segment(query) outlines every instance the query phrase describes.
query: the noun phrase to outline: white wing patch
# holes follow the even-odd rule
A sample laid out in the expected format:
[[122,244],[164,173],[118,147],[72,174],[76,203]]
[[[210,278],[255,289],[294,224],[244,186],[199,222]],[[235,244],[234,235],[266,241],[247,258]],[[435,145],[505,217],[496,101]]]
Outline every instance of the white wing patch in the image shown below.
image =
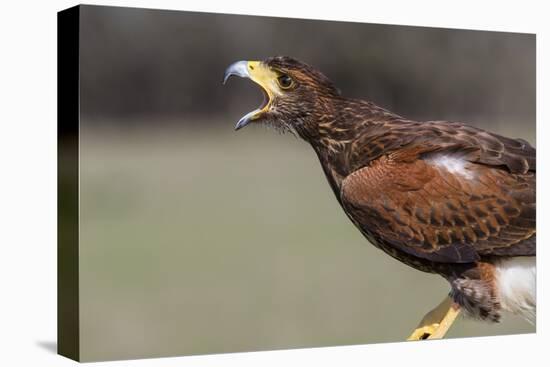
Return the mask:
[[468,167],[470,163],[460,157],[445,155],[439,155],[435,157],[431,157],[428,161],[432,164],[451,173],[460,175],[468,179],[472,179],[474,176],[472,171]]

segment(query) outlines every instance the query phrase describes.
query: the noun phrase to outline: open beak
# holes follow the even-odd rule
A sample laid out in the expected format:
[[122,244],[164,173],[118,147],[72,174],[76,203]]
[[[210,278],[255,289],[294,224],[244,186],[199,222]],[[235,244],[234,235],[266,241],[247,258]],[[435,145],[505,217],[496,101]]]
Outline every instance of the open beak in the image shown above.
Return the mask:
[[274,83],[276,83],[277,74],[259,61],[239,61],[230,65],[226,70],[224,75],[223,84],[225,84],[229,77],[233,75],[245,78],[249,78],[260,86],[264,96],[262,103],[258,108],[248,113],[239,120],[235,127],[236,131],[247,125],[251,122],[260,118],[263,114],[269,110],[274,96],[274,90],[276,90]]

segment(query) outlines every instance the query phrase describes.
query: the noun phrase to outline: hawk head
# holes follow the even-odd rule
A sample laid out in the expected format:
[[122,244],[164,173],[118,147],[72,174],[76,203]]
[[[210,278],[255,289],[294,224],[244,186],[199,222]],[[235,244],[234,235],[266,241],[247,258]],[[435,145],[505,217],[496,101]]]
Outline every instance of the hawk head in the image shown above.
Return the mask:
[[304,126],[321,120],[323,114],[330,114],[330,101],[339,97],[339,92],[328,78],[312,67],[302,62],[286,56],[269,57],[263,61],[239,61],[232,64],[225,70],[224,84],[231,75],[249,78],[260,86],[264,96],[262,104],[256,109],[243,116],[234,127],[237,130],[251,123],[265,123],[283,132],[289,131],[295,134],[304,130]]

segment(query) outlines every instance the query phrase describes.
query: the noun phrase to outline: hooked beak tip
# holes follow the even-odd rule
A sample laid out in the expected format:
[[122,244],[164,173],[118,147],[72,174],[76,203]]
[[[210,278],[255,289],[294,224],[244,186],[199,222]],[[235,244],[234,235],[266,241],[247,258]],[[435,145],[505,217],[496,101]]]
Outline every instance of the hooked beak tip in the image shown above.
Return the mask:
[[248,70],[248,62],[246,61],[237,61],[229,66],[225,71],[223,80],[222,84],[224,85],[226,83],[230,76],[235,75],[241,77],[250,77]]
[[240,120],[239,121],[235,126],[235,131],[237,131],[246,126],[250,121],[249,119],[245,118],[244,118]]

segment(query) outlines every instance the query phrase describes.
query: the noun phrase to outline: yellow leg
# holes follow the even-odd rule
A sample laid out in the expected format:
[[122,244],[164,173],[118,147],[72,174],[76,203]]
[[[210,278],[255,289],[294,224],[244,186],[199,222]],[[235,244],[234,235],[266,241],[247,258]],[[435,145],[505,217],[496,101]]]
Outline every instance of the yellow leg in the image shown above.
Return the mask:
[[444,337],[460,312],[460,308],[448,295],[436,308],[426,314],[412,334],[407,340],[439,339]]

